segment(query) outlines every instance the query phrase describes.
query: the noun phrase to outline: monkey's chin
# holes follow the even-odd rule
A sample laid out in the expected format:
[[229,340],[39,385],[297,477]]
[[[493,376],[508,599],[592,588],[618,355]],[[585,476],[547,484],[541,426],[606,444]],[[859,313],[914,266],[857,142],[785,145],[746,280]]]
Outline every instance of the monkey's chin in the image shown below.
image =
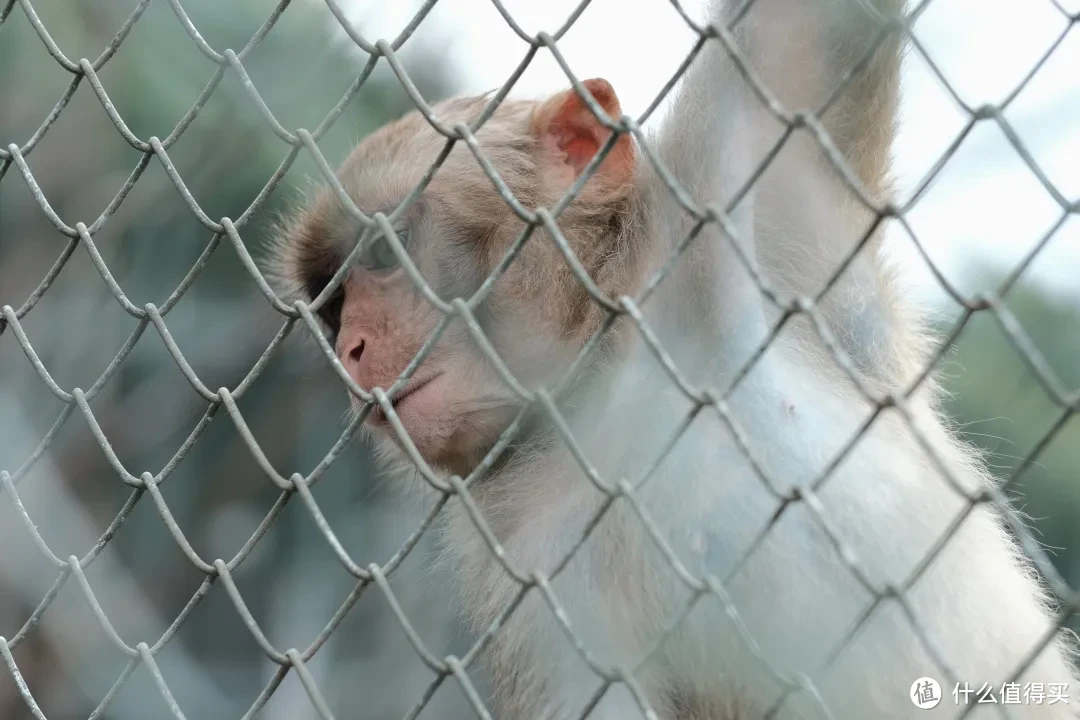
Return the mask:
[[515,415],[515,408],[508,403],[506,407],[478,409],[471,413],[460,412],[462,398],[449,396],[433,387],[416,393],[395,405],[395,412],[408,438],[407,442],[384,417],[369,420],[365,424],[376,447],[376,457],[391,465],[414,464],[410,445],[430,467],[438,472],[447,472],[466,477],[495,443]]
[[370,428],[375,445],[377,460],[381,460],[387,467],[415,466],[414,457],[409,446],[415,449],[425,463],[438,472],[450,472],[464,476],[472,468],[465,466],[451,423],[439,422],[439,418],[418,418],[411,413],[402,413],[399,418],[408,438],[407,443],[386,420]]
[[393,401],[394,413],[408,436],[408,443],[403,439],[380,408],[374,407],[365,422],[379,444],[385,447],[389,445],[396,446],[399,451],[406,449],[410,443],[429,464],[441,464],[442,457],[453,443],[454,425],[453,418],[447,416],[448,399],[439,374],[407,386]]

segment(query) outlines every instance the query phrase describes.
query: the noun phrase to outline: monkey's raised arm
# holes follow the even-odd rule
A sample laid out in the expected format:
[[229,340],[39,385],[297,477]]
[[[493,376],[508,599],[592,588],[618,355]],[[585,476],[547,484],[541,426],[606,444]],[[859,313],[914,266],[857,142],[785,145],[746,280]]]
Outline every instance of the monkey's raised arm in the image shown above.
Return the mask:
[[[735,224],[744,253],[758,264],[764,280],[786,300],[794,296],[815,296],[827,286],[834,285],[818,306],[847,354],[871,377],[885,377],[916,341],[897,314],[891,279],[883,270],[876,255],[877,230],[863,243],[863,238],[875,227],[876,214],[859,199],[860,194],[873,203],[887,199],[890,151],[893,139],[900,61],[900,33],[887,22],[902,15],[904,0],[768,0],[716,2],[710,3],[709,38],[687,71],[656,147],[661,160],[697,204],[735,209]],[[715,230],[704,241],[720,241],[711,260],[713,292],[717,305],[744,309],[761,304],[761,292]],[[790,120],[796,112],[813,113],[859,185],[853,189],[809,128],[790,128],[765,106],[764,96],[775,100]],[[693,222],[669,200],[669,222],[689,232]],[[763,331],[745,332],[747,339],[761,338]],[[853,258],[848,257],[859,244],[867,246]],[[731,336],[730,322],[718,332]],[[726,44],[732,46],[741,58],[734,59]],[[838,282],[830,280],[843,267]]]
[[[680,335],[693,335],[692,348],[675,336],[667,339],[676,361],[692,375],[730,374],[742,366],[768,334],[762,296],[750,269],[758,264],[754,214],[755,190],[739,193],[753,169],[755,149],[761,145],[754,127],[755,100],[720,38],[710,36],[694,58],[676,92],[672,110],[654,146],[664,168],[698,208],[717,215],[703,226],[677,200],[663,173],[643,172],[643,192],[656,220],[648,236],[660,241],[659,251],[666,255],[693,235],[668,286],[660,292],[653,311],[661,321],[675,320],[683,326]],[[725,26],[732,13],[729,4],[712,1],[709,26]],[[733,44],[741,50],[748,46],[751,27],[735,27]],[[703,364],[702,346],[722,348],[713,361]]]
[[[824,111],[819,120],[856,175],[874,196],[884,192],[893,137],[900,62],[900,34],[886,23],[901,16],[906,0],[711,0],[706,34],[711,35],[687,71],[675,98],[675,111],[665,126],[658,150],[667,166],[699,202],[725,202],[740,188],[724,186],[732,180],[746,181],[786,128],[767,111],[758,93],[770,95],[789,113]],[[748,80],[718,34],[726,32],[754,79]]]

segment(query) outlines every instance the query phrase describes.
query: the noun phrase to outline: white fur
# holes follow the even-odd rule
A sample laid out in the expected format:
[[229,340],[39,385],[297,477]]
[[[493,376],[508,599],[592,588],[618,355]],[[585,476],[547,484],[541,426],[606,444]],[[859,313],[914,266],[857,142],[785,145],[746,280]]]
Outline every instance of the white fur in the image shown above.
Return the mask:
[[[784,332],[729,398],[728,405],[766,479],[761,479],[714,408],[705,407],[635,495],[689,574],[723,579],[734,614],[713,594],[706,595],[636,677],[657,717],[676,720],[668,692],[696,695],[718,706],[733,696],[746,708],[737,717],[760,717],[779,698],[779,688],[757,653],[779,674],[811,678],[834,719],[953,717],[959,712],[949,695],[953,686],[920,639],[921,631],[961,681],[976,685],[1006,681],[1052,626],[1046,596],[994,512],[984,506],[972,512],[919,581],[903,594],[919,632],[896,600],[884,599],[836,661],[825,670],[824,661],[876,599],[852,574],[853,562],[875,588],[900,587],[965,507],[896,410],[885,411],[815,495],[832,539],[803,499],[780,513],[777,496],[814,482],[873,411],[805,322]],[[617,499],[551,586],[577,637],[603,667],[636,667],[692,595],[626,498]],[[714,228],[699,239],[700,248],[643,309],[674,361],[696,386],[723,389],[766,334],[768,314],[756,285]],[[525,451],[473,489],[515,569],[548,574],[578,542],[604,499],[560,440]],[[693,407],[641,341],[628,361],[608,370],[586,395],[570,397],[567,414],[575,437],[601,478],[608,483],[637,482]],[[721,202],[750,170],[761,117],[718,49],[697,65],[673,120],[658,143],[666,163],[702,202]],[[838,255],[828,244],[834,231],[852,230],[852,214],[831,175],[805,150],[784,160],[785,180],[765,186],[737,218],[751,257],[797,255],[808,278],[824,278]],[[601,682],[579,655],[535,587],[497,635],[491,657],[495,674],[514,677],[515,696],[502,701],[520,712],[506,718],[576,718]],[[456,498],[443,536],[449,557],[457,564],[468,614],[482,631],[513,600],[521,587],[502,568]],[[991,480],[972,453],[949,434],[935,407],[933,386],[909,402],[922,433],[960,485],[973,494]],[[658,240],[657,261],[690,225],[658,179],[651,176],[647,233]],[[1055,641],[1019,680],[1076,685],[1063,642]],[[851,306],[876,299],[872,260],[859,260],[831,319],[840,323]],[[641,712],[627,686],[616,683],[590,716],[595,720],[625,720]],[[931,712],[916,709],[908,695],[910,684],[921,675],[938,678],[947,697]],[[1013,718],[1074,718],[1071,704],[1007,706]],[[820,717],[808,692],[791,697],[778,718]],[[811,240],[823,246],[816,265],[800,254]],[[780,289],[799,290],[803,279],[772,275]],[[754,541],[768,527],[766,538],[731,575]],[[999,706],[983,705],[972,716],[999,716]],[[702,292],[694,281],[705,267],[711,284]],[[721,720],[712,713],[693,720]]]

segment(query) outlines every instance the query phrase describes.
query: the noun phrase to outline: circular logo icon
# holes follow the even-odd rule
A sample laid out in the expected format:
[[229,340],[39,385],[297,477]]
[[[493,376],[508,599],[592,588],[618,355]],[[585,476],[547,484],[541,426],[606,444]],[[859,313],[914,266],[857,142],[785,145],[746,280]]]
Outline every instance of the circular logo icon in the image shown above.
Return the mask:
[[942,699],[941,688],[938,682],[932,678],[927,677],[923,677],[916,680],[911,686],[909,696],[916,707],[920,709],[930,709],[936,707]]

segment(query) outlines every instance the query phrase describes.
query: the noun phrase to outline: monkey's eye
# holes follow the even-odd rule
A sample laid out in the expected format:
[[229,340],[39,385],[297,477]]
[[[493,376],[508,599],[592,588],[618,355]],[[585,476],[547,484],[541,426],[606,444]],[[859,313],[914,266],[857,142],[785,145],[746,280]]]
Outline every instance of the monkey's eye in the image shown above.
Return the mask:
[[325,322],[331,331],[332,336],[336,336],[340,328],[340,319],[345,295],[343,287],[339,286],[323,305],[318,314],[321,319]]
[[[389,242],[385,237],[381,237],[369,248],[363,263],[369,269],[375,271],[387,270],[396,267],[399,263]],[[404,247],[408,250],[408,233],[404,231],[397,231],[397,237]]]

